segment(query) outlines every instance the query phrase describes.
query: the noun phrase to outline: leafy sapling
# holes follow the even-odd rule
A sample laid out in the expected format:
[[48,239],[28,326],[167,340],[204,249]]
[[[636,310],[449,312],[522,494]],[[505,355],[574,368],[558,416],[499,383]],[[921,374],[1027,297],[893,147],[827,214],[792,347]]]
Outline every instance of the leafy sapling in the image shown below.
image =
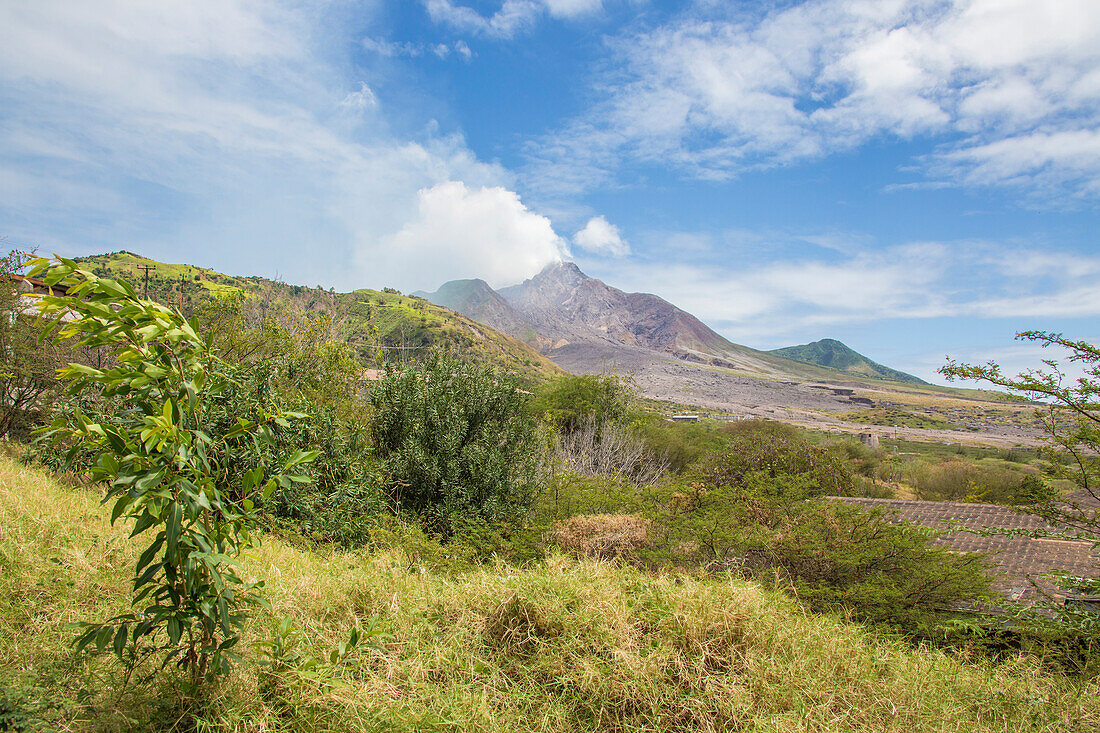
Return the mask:
[[45,430],[46,437],[73,445],[69,452],[87,457],[89,479],[107,486],[103,502],[112,504],[111,521],[125,520],[132,525],[131,535],[151,537],[134,568],[132,611],[103,621],[82,623],[77,648],[109,649],[132,665],[160,653],[163,665],[173,662],[188,673],[192,688],[229,669],[250,604],[261,599],[262,582],[248,583],[239,575],[239,554],[256,543],[257,497],[268,498],[276,487],[309,480],[298,472],[318,455],[315,451],[297,451],[273,475],[260,465],[235,476],[222,469],[226,457],[246,442],[272,443],[274,430],[307,416],[298,413],[266,411],[262,406],[237,417],[234,427],[211,435],[202,419],[212,400],[234,387],[230,374],[196,332],[196,327],[175,310],[140,298],[127,282],[99,277],[65,258],[32,261],[31,276],[43,278],[54,294],[39,297],[37,309],[47,324],[43,336],[108,352],[104,368],[71,363],[60,371],[72,394],[91,392],[124,404],[113,419],[94,421],[78,410]]

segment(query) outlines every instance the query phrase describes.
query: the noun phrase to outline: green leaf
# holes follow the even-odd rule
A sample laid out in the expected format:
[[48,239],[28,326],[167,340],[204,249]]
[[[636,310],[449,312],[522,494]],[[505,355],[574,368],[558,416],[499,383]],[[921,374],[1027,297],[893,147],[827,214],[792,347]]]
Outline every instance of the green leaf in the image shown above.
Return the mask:
[[99,630],[99,625],[91,624],[81,622],[77,625],[88,627],[86,631],[78,637],[74,644],[76,653],[80,653],[97,637]]
[[313,462],[320,454],[320,450],[312,450],[306,451],[298,449],[284,465],[284,472],[295,466],[305,463]]
[[146,473],[145,475],[138,477],[134,483],[134,488],[142,492],[145,492],[159,485],[163,480],[166,472],[163,469],[154,473]]
[[143,532],[150,527],[157,523],[157,518],[146,509],[138,519],[130,535],[131,538]]
[[99,629],[95,636],[95,640],[97,651],[101,652],[105,650],[112,637],[112,631],[111,627],[107,625],[103,625]]
[[182,628],[179,619],[175,616],[170,616],[167,622],[167,629],[170,641],[174,644],[178,643],[182,635]]
[[120,625],[115,635],[113,643],[113,649],[116,656],[121,660],[127,639],[127,626],[125,623]]
[[123,494],[115,504],[112,510],[110,520],[111,524],[113,525],[117,519],[125,510],[133,500],[128,494]]
[[182,506],[177,502],[173,502],[168,516],[166,529],[167,549],[167,553],[169,557],[174,557],[177,551],[177,543],[179,535],[182,529]]

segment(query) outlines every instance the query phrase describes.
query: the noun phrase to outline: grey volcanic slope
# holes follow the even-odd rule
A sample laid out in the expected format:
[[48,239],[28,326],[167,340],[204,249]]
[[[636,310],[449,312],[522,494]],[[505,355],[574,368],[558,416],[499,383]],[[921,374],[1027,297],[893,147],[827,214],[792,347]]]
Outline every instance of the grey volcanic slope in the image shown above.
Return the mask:
[[569,344],[587,344],[593,346],[626,346],[666,353],[685,360],[767,374],[784,373],[799,372],[801,365],[730,342],[693,316],[655,295],[644,293],[625,293],[583,273],[574,263],[564,262],[551,265],[537,275],[521,284],[501,289],[499,293],[528,321],[537,332],[553,341],[551,353]]
[[689,314],[657,296],[645,293],[625,293],[583,273],[573,262],[554,263],[523,283],[496,291],[480,279],[447,282],[434,293],[419,292],[414,294],[521,339],[553,358],[567,345],[571,356],[592,363],[605,359],[610,351],[618,354],[621,347],[637,349],[653,358],[673,358],[711,367],[722,367],[757,376],[817,380],[835,379],[841,375],[834,371],[732,343]]
[[539,334],[532,325],[506,300],[483,280],[479,279],[451,280],[432,293],[420,291],[410,294],[451,310],[522,340],[543,352],[549,351],[552,346],[550,340]]
[[927,384],[925,381],[907,373],[884,366],[867,358],[839,341],[832,339],[824,339],[807,344],[776,349],[769,352],[792,360],[837,370],[852,375],[903,382]]

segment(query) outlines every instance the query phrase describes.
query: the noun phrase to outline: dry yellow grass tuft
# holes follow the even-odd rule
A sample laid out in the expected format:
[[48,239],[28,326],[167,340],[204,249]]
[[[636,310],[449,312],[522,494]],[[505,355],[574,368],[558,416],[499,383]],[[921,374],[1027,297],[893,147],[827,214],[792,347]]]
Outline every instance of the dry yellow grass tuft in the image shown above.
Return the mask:
[[639,552],[651,545],[649,534],[650,524],[647,520],[628,514],[598,514],[574,516],[557,523],[551,533],[551,538],[556,545],[566,551],[583,557],[598,559],[618,558],[631,562],[639,561]]

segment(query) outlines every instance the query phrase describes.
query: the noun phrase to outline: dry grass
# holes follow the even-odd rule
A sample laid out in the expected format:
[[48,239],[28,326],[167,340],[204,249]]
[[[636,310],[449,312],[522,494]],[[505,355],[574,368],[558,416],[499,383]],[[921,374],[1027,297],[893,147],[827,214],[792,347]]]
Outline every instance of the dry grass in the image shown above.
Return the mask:
[[[455,575],[428,572],[400,548],[379,553],[311,552],[269,540],[246,561],[247,573],[267,579],[271,609],[257,612],[244,647],[247,663],[205,695],[193,710],[202,731],[980,731],[1091,731],[1100,727],[1098,688],[1044,675],[1024,660],[994,668],[963,663],[935,650],[916,650],[835,619],[806,615],[782,596],[736,580],[706,581],[678,575],[651,576],[629,567],[557,556],[534,568],[519,570],[502,564]],[[71,658],[65,621],[103,616],[124,606],[135,545],[109,526],[93,495],[59,486],[41,474],[0,458],[0,683],[7,697],[39,709],[51,727],[69,730],[163,730],[179,718],[179,696],[168,674],[124,690],[120,666],[111,657]],[[375,615],[387,634],[380,650],[360,650],[323,685],[306,675],[286,672],[268,689],[258,685],[252,641],[270,634],[283,613],[294,617],[307,649],[318,655]]]
[[639,552],[652,545],[649,536],[650,524],[647,520],[628,514],[596,514],[571,517],[556,524],[551,533],[551,539],[560,548],[577,555],[595,559],[608,559],[617,558],[632,562],[639,561]]

